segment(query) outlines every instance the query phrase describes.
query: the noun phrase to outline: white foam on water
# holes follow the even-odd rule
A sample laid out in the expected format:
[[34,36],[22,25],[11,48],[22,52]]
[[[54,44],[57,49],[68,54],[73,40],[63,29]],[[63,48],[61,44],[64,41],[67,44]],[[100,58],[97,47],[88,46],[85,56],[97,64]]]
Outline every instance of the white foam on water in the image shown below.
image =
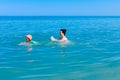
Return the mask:
[[24,46],[32,46],[32,44],[26,42],[22,42],[17,45]]

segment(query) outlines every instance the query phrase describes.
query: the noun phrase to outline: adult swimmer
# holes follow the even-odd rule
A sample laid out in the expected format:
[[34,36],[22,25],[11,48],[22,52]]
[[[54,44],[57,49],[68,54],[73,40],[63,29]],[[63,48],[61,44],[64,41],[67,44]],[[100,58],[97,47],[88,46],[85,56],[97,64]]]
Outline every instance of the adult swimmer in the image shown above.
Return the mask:
[[60,38],[59,39],[55,39],[52,35],[51,37],[51,40],[54,41],[60,41],[61,42],[68,41],[67,37],[65,36],[66,32],[66,29],[60,29]]

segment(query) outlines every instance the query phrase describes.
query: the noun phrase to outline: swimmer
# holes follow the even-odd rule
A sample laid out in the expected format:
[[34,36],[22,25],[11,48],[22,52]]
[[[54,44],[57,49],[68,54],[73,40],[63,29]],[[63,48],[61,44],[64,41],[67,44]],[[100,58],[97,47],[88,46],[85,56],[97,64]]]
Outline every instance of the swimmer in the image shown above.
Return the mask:
[[68,41],[68,40],[65,35],[66,33],[66,29],[61,29],[60,32],[60,37],[59,41]]
[[68,40],[65,35],[66,33],[66,29],[61,29],[60,32],[60,38],[59,39],[55,39],[52,35],[51,38],[52,41],[57,41],[61,42],[68,41]]
[[25,36],[26,41],[25,42],[21,42],[17,45],[24,46],[26,46],[27,47],[27,51],[32,51],[32,45],[38,45],[39,43],[35,41],[32,40],[32,35],[29,34]]
[[26,40],[26,42],[32,44],[36,44],[37,42],[32,40],[32,35],[29,34],[25,36]]

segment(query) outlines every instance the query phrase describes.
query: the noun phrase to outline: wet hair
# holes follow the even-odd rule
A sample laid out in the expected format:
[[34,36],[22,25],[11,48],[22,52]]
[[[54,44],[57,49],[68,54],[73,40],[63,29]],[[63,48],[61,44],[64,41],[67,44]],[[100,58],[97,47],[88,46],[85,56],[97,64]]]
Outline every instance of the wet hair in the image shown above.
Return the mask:
[[59,31],[62,31],[65,36],[66,33],[66,29],[62,29]]

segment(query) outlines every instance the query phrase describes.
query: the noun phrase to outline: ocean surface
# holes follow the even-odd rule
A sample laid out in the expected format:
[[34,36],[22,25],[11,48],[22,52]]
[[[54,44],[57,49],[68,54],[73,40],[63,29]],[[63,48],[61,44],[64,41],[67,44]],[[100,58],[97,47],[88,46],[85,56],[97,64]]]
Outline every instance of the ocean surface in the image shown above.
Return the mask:
[[[88,17],[82,16],[84,17],[76,16],[70,16],[64,17],[66,16],[51,16],[53,17],[47,16],[13,16],[1,16],[0,19],[0,80],[120,80],[120,17],[98,16],[86,16]],[[70,41],[71,42],[67,44],[59,42],[53,42],[50,40],[50,36],[54,36],[55,38],[59,38],[59,30],[63,28],[67,29],[66,36]],[[30,33],[33,37],[33,41],[34,40],[40,43],[39,44],[30,46],[26,45],[18,45],[22,42],[25,42],[25,35]]]

